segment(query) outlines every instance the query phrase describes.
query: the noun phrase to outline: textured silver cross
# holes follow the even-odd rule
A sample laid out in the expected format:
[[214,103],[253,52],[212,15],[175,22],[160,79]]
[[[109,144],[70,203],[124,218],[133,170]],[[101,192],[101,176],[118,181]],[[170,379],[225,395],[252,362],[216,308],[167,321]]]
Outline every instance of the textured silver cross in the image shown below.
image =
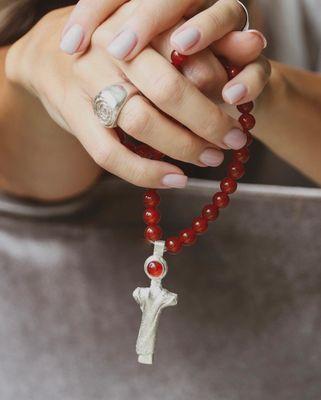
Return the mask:
[[[162,310],[167,307],[177,305],[177,295],[163,288],[161,282],[167,272],[167,265],[162,256],[165,248],[165,243],[162,241],[156,241],[154,248],[154,254],[146,260],[144,267],[146,273],[151,280],[151,284],[150,287],[142,288],[137,288],[133,293],[133,297],[140,306],[142,313],[142,318],[136,345],[136,351],[138,355],[138,362],[145,364],[152,364],[159,318]],[[155,261],[161,264],[163,268],[162,273],[156,277],[151,275],[148,271],[148,266],[150,263]]]

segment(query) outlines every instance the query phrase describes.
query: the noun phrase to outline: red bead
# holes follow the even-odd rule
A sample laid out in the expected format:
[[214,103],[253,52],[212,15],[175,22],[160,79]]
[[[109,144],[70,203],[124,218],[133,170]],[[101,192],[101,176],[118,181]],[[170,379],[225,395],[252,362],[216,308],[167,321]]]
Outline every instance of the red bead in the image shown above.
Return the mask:
[[217,192],[213,197],[213,204],[217,206],[219,208],[224,208],[228,206],[230,199],[229,201],[229,197],[226,193],[222,192]]
[[180,67],[184,61],[186,61],[188,57],[179,53],[175,50],[174,50],[171,55],[171,59],[172,63],[175,67]]
[[143,217],[144,222],[148,225],[154,225],[158,224],[161,218],[159,211],[157,209],[150,207],[148,207],[148,208],[144,210]]
[[159,150],[152,149],[152,157],[150,157],[154,160],[162,160],[160,159],[164,158],[164,154],[158,151]]
[[207,204],[209,205],[205,205],[202,211],[202,216],[208,220],[208,221],[212,221],[216,220],[219,214],[219,212],[218,207],[217,207],[213,204]]
[[229,79],[233,79],[234,78],[241,72],[243,68],[242,67],[234,66],[228,66],[226,69]]
[[121,143],[124,144],[125,142],[126,136],[125,132],[123,132],[120,128],[116,128],[116,133]]
[[234,160],[240,161],[240,162],[244,163],[248,162],[248,161],[250,157],[250,152],[248,148],[246,147],[244,147],[241,149],[233,151],[233,156]]
[[245,132],[247,136],[247,141],[246,146],[249,147],[253,142],[253,137],[251,133],[249,132]]
[[208,222],[206,218],[202,217],[197,217],[193,220],[192,224],[192,228],[197,234],[201,234],[205,232],[208,228]]
[[191,245],[195,243],[196,241],[196,234],[194,230],[190,228],[186,228],[180,232],[180,238],[181,242],[185,245]]
[[238,105],[237,108],[242,114],[245,113],[243,114],[248,114],[252,111],[254,107],[254,103],[252,102],[247,102],[249,103],[245,103],[241,105]]
[[136,146],[132,143],[126,143],[124,144],[127,149],[135,153],[136,153]]
[[242,178],[245,172],[245,169],[243,164],[239,161],[232,161],[228,166],[228,173],[229,177],[236,180]]
[[162,276],[164,269],[163,265],[160,262],[156,261],[151,261],[147,266],[147,272],[151,277],[155,277],[156,278]]
[[150,225],[152,226],[148,226],[145,230],[145,234],[144,235],[147,240],[152,241],[160,240],[162,237],[162,233],[163,235],[162,229],[157,225]]
[[249,114],[242,114],[239,118],[239,122],[240,122],[244,130],[248,131],[252,129],[255,125],[256,121],[253,115]]
[[151,159],[153,158],[153,149],[147,145],[145,144],[141,144],[137,146],[136,147],[136,151],[135,151],[137,155],[144,158]]
[[149,189],[144,195],[143,201],[145,206],[148,207],[155,207],[159,205],[160,201],[160,197],[156,191],[152,189]]
[[226,177],[228,178],[224,178],[221,182],[220,187],[222,191],[223,192],[227,194],[231,194],[235,192],[237,189],[237,182],[235,182],[232,178]]
[[179,253],[182,247],[182,243],[178,237],[171,237],[166,240],[166,247],[167,251],[173,254],[175,254]]

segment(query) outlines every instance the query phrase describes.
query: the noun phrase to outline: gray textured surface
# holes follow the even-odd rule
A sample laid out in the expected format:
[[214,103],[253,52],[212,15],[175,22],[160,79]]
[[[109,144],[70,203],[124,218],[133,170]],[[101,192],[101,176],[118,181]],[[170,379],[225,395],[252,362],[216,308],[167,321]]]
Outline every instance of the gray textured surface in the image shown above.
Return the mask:
[[[171,269],[165,283],[167,288],[179,294],[179,305],[162,315],[154,367],[136,364],[135,342],[140,320],[140,311],[130,295],[134,287],[147,284],[143,271],[143,263],[150,250],[142,241],[140,190],[123,185],[107,183],[102,186],[89,208],[74,216],[59,218],[57,209],[50,208],[56,218],[45,218],[46,210],[42,209],[42,217],[14,217],[1,211],[0,219],[0,400],[139,400],[319,400],[321,396],[321,257],[320,246],[321,224],[321,190],[275,189],[245,186],[205,237],[201,238],[197,247],[187,249],[178,257],[167,257]],[[164,201],[164,225],[176,229],[186,224],[214,189],[207,182],[192,187],[186,192],[168,192]],[[15,208],[21,214],[31,214],[33,208]]]

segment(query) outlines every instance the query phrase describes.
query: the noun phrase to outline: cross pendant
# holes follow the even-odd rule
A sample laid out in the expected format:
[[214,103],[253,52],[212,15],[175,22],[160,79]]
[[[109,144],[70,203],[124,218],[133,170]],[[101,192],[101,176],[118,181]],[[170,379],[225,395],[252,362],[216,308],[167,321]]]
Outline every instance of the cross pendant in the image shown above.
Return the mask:
[[160,315],[163,309],[177,304],[177,295],[163,288],[161,282],[167,272],[167,266],[166,261],[162,258],[165,248],[165,243],[162,241],[156,241],[154,248],[154,254],[145,261],[144,269],[147,275],[151,280],[150,287],[138,288],[133,292],[133,297],[140,306],[142,313],[142,318],[136,345],[136,351],[138,355],[138,362],[144,364],[152,364],[158,324]]

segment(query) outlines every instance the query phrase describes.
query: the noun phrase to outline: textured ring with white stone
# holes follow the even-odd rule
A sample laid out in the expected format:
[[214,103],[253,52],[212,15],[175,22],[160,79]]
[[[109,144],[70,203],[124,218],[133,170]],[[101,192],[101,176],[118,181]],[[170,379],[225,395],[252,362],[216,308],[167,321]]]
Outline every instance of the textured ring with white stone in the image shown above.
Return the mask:
[[93,108],[95,114],[103,125],[108,128],[113,128],[117,127],[117,121],[120,113],[125,104],[129,100],[129,96],[127,90],[120,83],[115,85],[111,85],[102,90],[93,100]]

